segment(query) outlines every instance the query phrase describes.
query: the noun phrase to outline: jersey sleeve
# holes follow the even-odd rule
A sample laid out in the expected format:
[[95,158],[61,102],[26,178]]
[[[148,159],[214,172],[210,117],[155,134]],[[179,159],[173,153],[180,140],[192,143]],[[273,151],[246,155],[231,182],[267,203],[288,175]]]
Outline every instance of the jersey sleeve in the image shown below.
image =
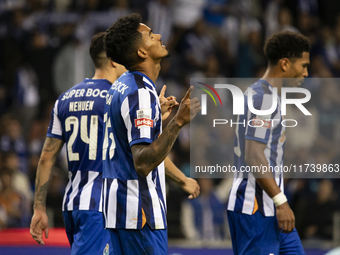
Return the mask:
[[[267,144],[269,140],[270,134],[275,127],[279,123],[280,119],[275,120],[273,116],[277,116],[278,110],[277,106],[275,110],[272,114],[264,115],[257,115],[251,112],[248,106],[247,118],[245,139],[250,140],[254,140],[263,143]],[[272,104],[272,94],[263,94],[261,95],[257,95],[253,96],[253,105],[255,109],[260,110],[267,110],[271,108]]]
[[61,140],[65,140],[64,139],[62,135],[62,127],[61,122],[58,116],[58,108],[59,100],[57,100],[54,105],[53,109],[52,109],[50,121],[47,133],[47,137],[56,138]]
[[160,125],[156,125],[157,121],[161,121],[159,117],[159,112],[160,112],[155,95],[149,90],[145,88],[140,88],[125,98],[121,106],[121,115],[124,121],[127,130],[128,140],[130,146],[141,143],[151,143],[157,138],[160,131]]

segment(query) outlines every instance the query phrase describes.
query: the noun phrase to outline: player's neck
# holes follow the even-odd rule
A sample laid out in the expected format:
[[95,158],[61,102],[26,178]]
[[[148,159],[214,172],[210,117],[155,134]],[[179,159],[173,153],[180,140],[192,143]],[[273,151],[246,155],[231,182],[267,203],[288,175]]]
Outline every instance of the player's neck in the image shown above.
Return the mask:
[[154,84],[156,84],[156,81],[159,75],[160,69],[161,71],[160,61],[158,61],[155,63],[150,61],[146,61],[144,62],[139,64],[138,66],[134,67],[132,71],[138,71],[144,74],[153,81]]
[[274,87],[278,88],[278,93],[280,96],[281,92],[281,88],[283,84],[282,77],[283,79],[281,72],[280,72],[274,68],[270,67],[268,67],[265,73],[262,78],[263,79],[267,81],[272,87]]
[[103,69],[97,69],[96,68],[95,73],[92,79],[105,79],[111,82],[112,83],[118,78],[117,76],[114,68],[109,69],[105,69],[105,68]]

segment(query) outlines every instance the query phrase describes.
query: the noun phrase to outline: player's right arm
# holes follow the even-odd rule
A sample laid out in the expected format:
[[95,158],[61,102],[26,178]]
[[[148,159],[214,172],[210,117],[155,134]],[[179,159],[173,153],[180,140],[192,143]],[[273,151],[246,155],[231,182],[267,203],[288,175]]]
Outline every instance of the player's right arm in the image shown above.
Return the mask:
[[150,144],[136,144],[131,147],[132,154],[135,168],[138,174],[145,177],[161,163],[166,157],[170,151],[178,135],[181,128],[192,120],[201,108],[198,98],[190,99],[190,95],[193,89],[193,85],[187,92],[181,101],[179,108],[175,116],[169,123],[160,136]]
[[[262,164],[262,166],[268,165],[268,162],[265,156],[264,151],[267,144],[252,140],[245,140],[245,160],[248,166],[257,166],[259,170]],[[291,232],[295,227],[295,217],[293,212],[289,206],[287,202],[283,203],[283,204],[276,206],[276,213],[280,229],[281,229],[286,233]],[[272,173],[268,172],[266,173],[260,173],[261,176],[255,173],[253,173],[256,179],[256,181],[263,190],[272,198],[282,192],[274,180]]]
[[47,192],[50,182],[52,174],[52,168],[61,150],[64,143],[62,140],[55,138],[47,137],[44,144],[38,165],[36,175],[34,204],[33,208],[34,212],[32,219],[31,218],[30,232],[34,240],[35,240],[40,244],[44,245],[42,237],[43,231],[45,231],[45,237],[48,238],[48,218],[46,214],[46,200]]

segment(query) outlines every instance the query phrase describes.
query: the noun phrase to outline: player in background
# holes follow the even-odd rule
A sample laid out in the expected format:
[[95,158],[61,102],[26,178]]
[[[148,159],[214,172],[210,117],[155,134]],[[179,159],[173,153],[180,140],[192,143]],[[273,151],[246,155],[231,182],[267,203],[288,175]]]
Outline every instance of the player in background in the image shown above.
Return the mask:
[[[236,129],[236,135],[234,153],[235,164],[238,170],[243,166],[270,166],[283,166],[283,159],[285,140],[285,128],[281,124],[283,117],[281,113],[280,98],[280,91],[282,86],[298,86],[308,74],[310,43],[306,37],[298,33],[286,32],[280,32],[271,36],[265,43],[264,52],[268,60],[268,67],[262,79],[250,86],[253,90],[253,104],[255,109],[262,110],[270,109],[272,102],[272,91],[275,86],[278,90],[278,104],[275,111],[269,116],[258,116],[249,111],[247,103],[247,93],[245,93],[245,115],[239,115],[237,122],[239,123],[251,121],[249,126],[238,125]],[[255,254],[305,254],[298,234],[295,228],[295,219],[292,211],[283,192],[283,178],[282,173],[268,173],[265,177],[261,174],[255,176],[251,173],[239,173],[234,180],[229,196],[227,213],[229,222],[234,254],[238,255]],[[265,119],[277,119],[281,121],[270,122]],[[294,78],[287,82],[283,78]]]
[[109,28],[105,37],[105,49],[108,57],[114,61],[123,65],[129,70],[114,83],[109,91],[104,113],[105,131],[104,150],[103,155],[105,159],[103,165],[103,212],[105,219],[105,226],[109,229],[114,248],[115,254],[153,254],[162,255],[167,254],[167,237],[165,183],[165,175],[178,182],[194,199],[199,193],[197,182],[184,176],[176,167],[165,169],[163,163],[171,149],[179,133],[180,129],[192,119],[201,108],[197,98],[190,100],[191,87],[182,100],[175,116],[162,132],[162,120],[159,100],[156,91],[155,82],[159,74],[161,60],[169,54],[162,42],[160,34],[154,34],[150,28],[141,23],[142,19],[139,14],[131,14],[120,19]]
[[67,150],[69,180],[65,192],[62,207],[67,236],[71,246],[71,254],[109,254],[113,254],[108,231],[104,229],[102,212],[102,156],[103,134],[103,117],[106,95],[112,84],[118,77],[126,71],[125,67],[108,59],[104,50],[103,41],[105,33],[101,32],[93,36],[90,47],[90,54],[95,67],[95,73],[93,79],[86,79],[66,92],[60,95],[53,108],[49,127],[38,165],[36,177],[36,187],[34,203],[34,214],[31,221],[30,234],[40,244],[44,244],[42,237],[44,230],[46,239],[48,235],[48,219],[46,213],[46,197],[49,184],[52,174],[52,168],[65,142]]

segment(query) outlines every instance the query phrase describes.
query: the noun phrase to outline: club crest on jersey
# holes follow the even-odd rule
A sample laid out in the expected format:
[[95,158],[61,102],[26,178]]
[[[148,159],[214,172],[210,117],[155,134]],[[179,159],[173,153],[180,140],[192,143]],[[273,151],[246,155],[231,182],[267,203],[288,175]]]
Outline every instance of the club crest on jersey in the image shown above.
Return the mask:
[[103,255],[109,255],[109,244],[107,244],[103,251]]
[[150,108],[146,109],[143,109],[137,110],[136,115],[137,115],[137,119],[135,119],[135,127],[140,128],[144,126],[145,127],[153,127],[153,121],[151,118],[152,109]]

